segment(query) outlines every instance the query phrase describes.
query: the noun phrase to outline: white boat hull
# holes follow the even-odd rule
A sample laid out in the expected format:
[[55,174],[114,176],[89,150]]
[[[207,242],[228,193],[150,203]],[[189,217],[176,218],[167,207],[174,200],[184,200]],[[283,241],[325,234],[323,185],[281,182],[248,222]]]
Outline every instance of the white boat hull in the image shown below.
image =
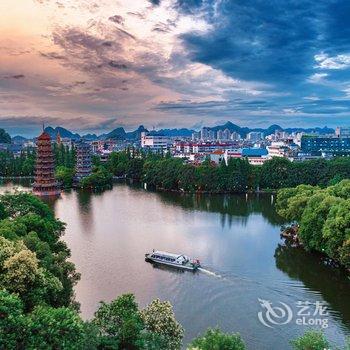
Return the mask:
[[188,264],[184,265],[182,264],[174,263],[166,261],[155,259],[150,256],[151,255],[146,254],[145,260],[149,262],[161,265],[169,266],[174,268],[191,271],[195,271],[197,270],[199,266],[195,266]]

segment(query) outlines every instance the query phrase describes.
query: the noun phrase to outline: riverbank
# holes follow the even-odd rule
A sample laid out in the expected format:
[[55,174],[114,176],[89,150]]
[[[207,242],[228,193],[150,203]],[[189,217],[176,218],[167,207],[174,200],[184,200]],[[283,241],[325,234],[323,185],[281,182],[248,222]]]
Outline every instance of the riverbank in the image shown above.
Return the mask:
[[7,180],[34,180],[34,176],[9,176],[3,177],[5,176],[0,176],[0,180],[6,181]]
[[298,223],[288,229],[285,235],[297,242],[301,243],[305,250],[316,251],[325,255],[339,264],[350,272],[350,238],[348,233],[348,229],[350,225],[350,180],[343,180],[335,185],[324,188],[302,185],[295,188],[290,188],[282,189],[278,192],[276,206],[278,213],[287,220]]

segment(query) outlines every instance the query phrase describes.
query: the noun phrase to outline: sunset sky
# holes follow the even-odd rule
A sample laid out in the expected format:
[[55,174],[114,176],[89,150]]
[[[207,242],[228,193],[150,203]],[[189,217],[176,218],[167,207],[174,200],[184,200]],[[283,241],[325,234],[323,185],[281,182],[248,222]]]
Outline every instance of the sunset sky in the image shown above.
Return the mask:
[[119,126],[130,130],[142,124],[148,127],[184,127],[199,128],[204,125],[210,126],[228,120],[243,126],[266,126],[275,123],[285,126],[325,126],[350,125],[350,1],[340,0],[273,0],[98,0],[0,0],[0,126],[13,134],[34,135],[43,121],[47,125],[60,125],[76,131],[101,133]]

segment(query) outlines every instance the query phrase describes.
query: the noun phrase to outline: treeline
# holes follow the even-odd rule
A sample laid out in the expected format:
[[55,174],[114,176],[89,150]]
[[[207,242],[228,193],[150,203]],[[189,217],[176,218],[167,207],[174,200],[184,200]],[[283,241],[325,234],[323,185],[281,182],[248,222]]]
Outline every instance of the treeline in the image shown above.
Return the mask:
[[222,162],[218,165],[212,164],[208,159],[198,166],[186,164],[180,159],[165,156],[126,151],[124,152],[112,153],[106,165],[107,169],[115,176],[123,176],[128,178],[139,179],[154,187],[169,190],[220,192],[231,192],[240,193],[257,189],[272,190],[289,187],[293,187],[303,184],[325,186],[333,184],[350,177],[350,158],[338,158],[331,160],[320,159],[302,162],[292,162],[284,158],[274,158],[265,162],[262,166],[254,166],[249,164],[247,159],[239,159],[231,158],[228,163]]
[[[104,187],[112,184],[112,176],[141,180],[149,185],[160,189],[182,191],[202,191],[216,193],[243,193],[248,191],[263,190],[274,190],[297,186],[301,184],[324,187],[335,184],[344,179],[350,178],[350,157],[337,158],[330,160],[320,159],[302,162],[292,162],[284,158],[274,158],[265,162],[262,166],[251,166],[246,158],[231,158],[227,163],[221,162],[218,166],[207,160],[198,166],[186,164],[183,160],[166,155],[147,153],[132,148],[122,152],[112,152],[106,164],[101,162],[98,156],[93,156],[93,173],[81,182],[81,187],[88,188]],[[9,152],[0,152],[0,176],[33,176],[35,167],[35,152],[24,153],[19,157],[15,157]],[[54,145],[53,149],[56,163],[56,177],[66,188],[72,187],[75,170],[75,150],[61,145]]]
[[11,137],[4,129],[0,128],[0,143],[10,144],[11,142]]
[[[68,261],[70,252],[65,243],[60,240],[64,232],[65,225],[55,218],[48,206],[32,195],[22,193],[11,195],[0,196],[0,348],[11,350],[25,349],[100,350],[181,350],[184,331],[181,325],[176,321],[171,304],[156,299],[143,309],[139,308],[132,294],[126,294],[109,303],[101,303],[92,320],[87,322],[83,321],[78,312],[80,307],[74,298],[73,287],[80,277],[73,263]],[[209,329],[204,335],[194,339],[187,348],[191,350],[245,350],[246,346],[239,334],[226,334],[217,329]],[[308,332],[302,337],[292,341],[293,348],[298,350],[330,348],[330,344],[321,332]]]
[[22,152],[19,157],[15,157],[13,153],[8,151],[0,151],[0,177],[17,177],[34,176],[34,172],[35,166],[36,155],[35,151]]
[[[23,152],[18,156],[9,151],[0,151],[0,176],[5,177],[11,177],[34,176],[35,172],[36,150],[34,149],[29,149]],[[54,144],[53,148],[53,152],[55,160],[56,167],[64,167],[70,169],[74,169],[75,165],[75,152],[74,148],[70,149],[67,146]]]
[[277,197],[277,209],[279,214],[288,220],[298,222],[299,226],[297,233],[299,239],[303,245],[308,250],[312,250],[324,253],[350,270],[350,180],[344,180],[334,185],[323,189],[319,187],[304,185],[297,186],[296,188],[287,188],[279,191]]

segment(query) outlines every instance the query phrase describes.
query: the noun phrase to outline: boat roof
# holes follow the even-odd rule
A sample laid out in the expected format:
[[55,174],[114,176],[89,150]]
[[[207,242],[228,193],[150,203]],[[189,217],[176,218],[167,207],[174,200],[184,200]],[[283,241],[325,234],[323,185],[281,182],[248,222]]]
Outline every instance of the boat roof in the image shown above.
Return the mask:
[[169,257],[175,258],[175,259],[181,256],[183,256],[183,254],[176,254],[163,251],[156,251],[152,252],[152,254],[156,254]]

